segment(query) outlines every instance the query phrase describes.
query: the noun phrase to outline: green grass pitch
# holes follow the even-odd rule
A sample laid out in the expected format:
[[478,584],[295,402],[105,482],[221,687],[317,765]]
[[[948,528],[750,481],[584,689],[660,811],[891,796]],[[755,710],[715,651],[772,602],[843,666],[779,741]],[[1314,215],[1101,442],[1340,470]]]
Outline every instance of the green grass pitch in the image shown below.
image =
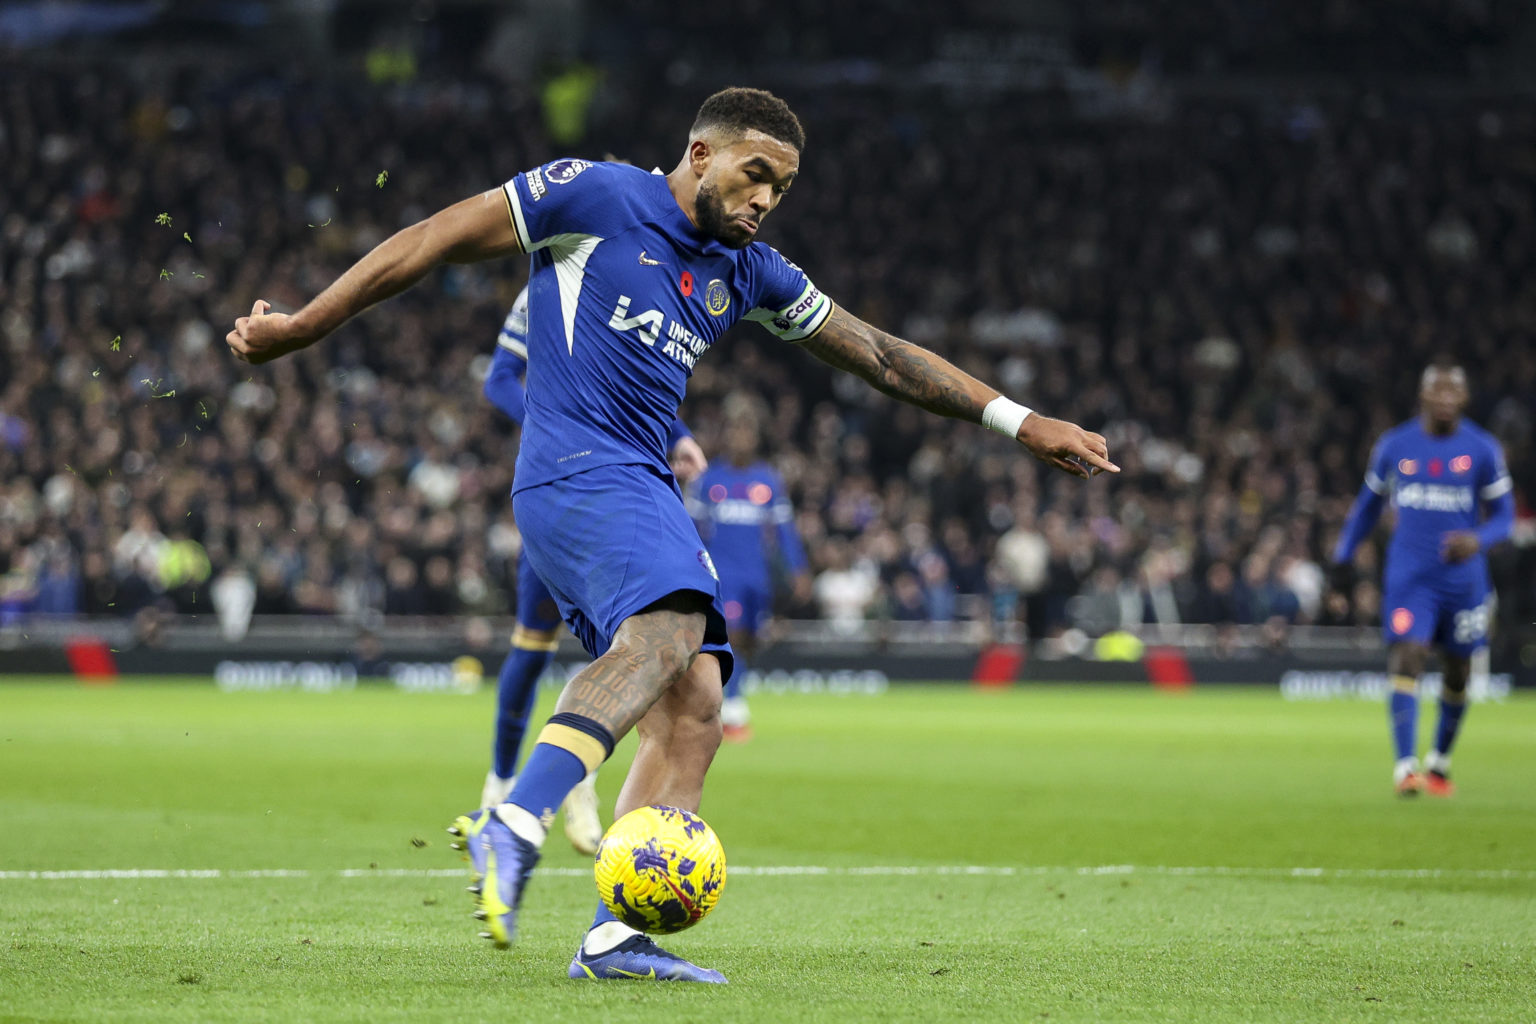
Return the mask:
[[[515,948],[499,953],[481,941],[442,826],[476,800],[485,765],[492,696],[404,694],[381,687],[334,694],[223,694],[205,683],[126,683],[109,689],[39,681],[0,684],[0,1021],[656,1021],[669,1023],[757,1021],[1511,1021],[1536,1016],[1536,699],[1472,709],[1456,761],[1460,793],[1449,802],[1393,798],[1384,709],[1373,703],[1285,704],[1273,690],[1207,690],[1179,697],[1139,689],[908,687],[879,696],[766,695],[755,700],[757,739],[720,751],[702,810],[725,842],[732,870],[718,911],[668,946],[729,976],[728,987],[569,982],[564,971],[595,902],[589,869],[555,831],[526,903]],[[605,800],[615,795],[632,740],[599,780]]]

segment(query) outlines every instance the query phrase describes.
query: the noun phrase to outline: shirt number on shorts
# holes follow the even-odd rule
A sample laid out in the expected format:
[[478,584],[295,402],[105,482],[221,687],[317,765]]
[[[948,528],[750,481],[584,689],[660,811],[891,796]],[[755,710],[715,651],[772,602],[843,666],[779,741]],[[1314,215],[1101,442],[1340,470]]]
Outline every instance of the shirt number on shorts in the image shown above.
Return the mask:
[[1457,644],[1467,644],[1484,638],[1487,632],[1489,615],[1488,606],[1484,603],[1474,608],[1458,612],[1453,619],[1453,638]]

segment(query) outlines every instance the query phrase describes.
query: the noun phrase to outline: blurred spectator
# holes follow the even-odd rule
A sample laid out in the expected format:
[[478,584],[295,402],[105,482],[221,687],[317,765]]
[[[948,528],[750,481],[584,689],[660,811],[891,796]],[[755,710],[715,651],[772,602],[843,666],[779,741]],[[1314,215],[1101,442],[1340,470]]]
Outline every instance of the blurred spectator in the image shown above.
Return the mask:
[[948,563],[940,554],[930,551],[921,556],[918,562],[918,570],[924,594],[925,619],[932,622],[950,622],[956,618],[956,589],[950,575]]
[[80,597],[81,581],[75,566],[73,554],[66,548],[56,547],[46,555],[35,583],[32,611],[40,614],[66,616],[76,614],[80,609]]
[[1240,618],[1246,619],[1246,613],[1239,610],[1235,576],[1230,565],[1222,560],[1211,564],[1206,573],[1205,586],[1198,594],[1188,614],[1189,621],[1197,623],[1220,624],[1236,624]]
[[222,572],[210,589],[210,597],[219,622],[221,634],[225,640],[232,643],[243,639],[248,630],[256,602],[256,586],[251,577],[237,566],[231,565]]
[[1045,636],[1048,619],[1048,597],[1046,589],[1050,574],[1051,552],[1045,537],[1035,527],[1035,514],[1032,502],[1022,501],[1014,507],[1012,527],[998,538],[994,557],[1001,582],[1010,589],[1022,606],[1027,638],[1033,642]]
[[891,585],[890,618],[898,622],[920,622],[928,618],[928,611],[926,595],[919,579],[912,571],[903,570],[897,573]]
[[[847,541],[835,538],[827,542],[821,553],[825,566],[814,578],[813,591],[823,616],[839,632],[849,635],[855,634],[870,611],[878,594],[878,577],[865,566],[855,566]],[[905,576],[912,577],[906,597],[910,606],[914,604],[911,592],[914,587],[921,593],[915,577],[908,571]]]

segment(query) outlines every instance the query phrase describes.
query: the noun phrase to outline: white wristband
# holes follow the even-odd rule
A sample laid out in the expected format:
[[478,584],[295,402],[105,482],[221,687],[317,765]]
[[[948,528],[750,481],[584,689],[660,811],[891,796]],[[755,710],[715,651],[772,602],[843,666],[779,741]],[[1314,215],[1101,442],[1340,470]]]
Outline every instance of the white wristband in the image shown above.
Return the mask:
[[982,426],[1014,439],[1024,421],[1033,412],[1029,408],[1001,396],[988,403],[982,414]]

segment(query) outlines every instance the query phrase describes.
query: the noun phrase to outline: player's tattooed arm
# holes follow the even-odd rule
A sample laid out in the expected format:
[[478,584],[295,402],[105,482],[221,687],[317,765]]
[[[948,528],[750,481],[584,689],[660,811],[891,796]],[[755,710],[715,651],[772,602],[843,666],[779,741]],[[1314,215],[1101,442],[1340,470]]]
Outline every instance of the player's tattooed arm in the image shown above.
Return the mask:
[[[984,408],[1001,394],[931,351],[884,332],[835,306],[823,328],[799,344],[824,362],[862,378],[878,390],[937,414],[981,423]],[[1031,413],[1019,428],[1016,438],[1044,463],[1085,478],[1098,470],[1118,472],[1118,467],[1108,461],[1105,438],[1068,422]]]
[[934,353],[886,333],[835,306],[821,330],[799,344],[822,361],[860,377],[880,391],[934,413],[980,423],[982,410],[998,393]]
[[236,357],[251,363],[263,363],[314,344],[352,317],[383,300],[403,292],[440,264],[474,262],[518,253],[521,249],[509,216],[504,193],[498,188],[456,203],[384,240],[293,316],[268,312],[270,304],[258,298],[249,316],[239,318],[225,340]]

